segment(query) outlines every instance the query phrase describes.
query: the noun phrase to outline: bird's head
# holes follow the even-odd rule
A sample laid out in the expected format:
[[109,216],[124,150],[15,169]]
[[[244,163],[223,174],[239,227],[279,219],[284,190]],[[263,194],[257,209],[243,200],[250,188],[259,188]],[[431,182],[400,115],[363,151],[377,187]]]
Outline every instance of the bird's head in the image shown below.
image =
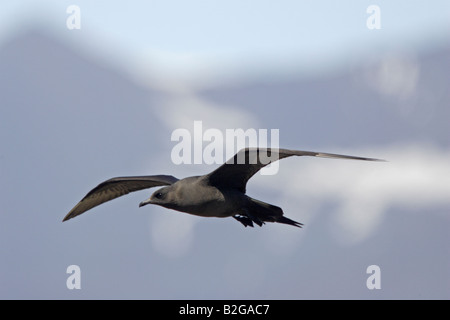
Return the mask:
[[139,208],[148,204],[152,204],[159,205],[165,207],[170,207],[170,204],[172,200],[171,190],[170,186],[166,186],[157,190],[146,200],[142,201],[139,205]]

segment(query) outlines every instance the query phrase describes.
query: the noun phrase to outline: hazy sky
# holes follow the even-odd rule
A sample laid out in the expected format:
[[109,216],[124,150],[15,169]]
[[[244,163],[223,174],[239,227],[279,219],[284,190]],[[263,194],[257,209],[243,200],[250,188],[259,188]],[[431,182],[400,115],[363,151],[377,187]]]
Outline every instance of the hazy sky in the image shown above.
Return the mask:
[[[114,299],[121,298],[178,299],[304,299],[319,298],[393,299],[449,298],[450,279],[449,228],[449,108],[448,48],[450,32],[450,1],[235,1],[87,1],[3,1],[0,7],[0,241],[0,298]],[[206,219],[154,206],[138,208],[138,203],[147,198],[154,189],[133,193],[93,209],[80,217],[61,224],[62,218],[92,187],[113,176],[171,174],[179,178],[211,172],[217,165],[175,165],[170,158],[172,132],[180,127],[191,130],[195,120],[220,131],[237,128],[280,129],[280,147],[384,158],[390,162],[374,163],[311,158],[285,158],[276,176],[255,175],[248,184],[248,195],[282,207],[287,217],[306,224],[303,229],[277,224],[267,224],[262,228],[245,228],[233,219]],[[382,275],[381,291],[367,288],[367,267],[379,265]],[[81,291],[67,288],[68,266],[79,265],[82,275]],[[69,5],[80,7],[81,30],[69,30],[66,25]],[[380,8],[380,29],[369,30],[367,8],[373,4]],[[192,83],[210,81],[219,84],[228,79],[236,82],[202,91]],[[137,85],[136,79],[147,81],[148,86]],[[329,70],[342,73],[323,74]]]
[[[350,62],[362,52],[374,52],[388,48],[420,44],[424,46],[450,36],[450,2],[445,0],[427,2],[418,0],[381,1],[294,1],[290,0],[274,1],[264,1],[234,0],[223,2],[201,0],[185,1],[133,1],[124,6],[123,1],[69,1],[47,0],[38,2],[21,0],[2,2],[0,17],[0,39],[6,37],[13,31],[38,22],[69,41],[80,41],[95,51],[104,59],[110,59],[135,71],[150,69],[164,76],[190,79],[204,76],[219,75],[224,77],[241,72],[248,74],[299,72],[313,72]],[[66,20],[69,15],[66,10],[69,5],[78,5],[81,15],[81,29],[76,33],[67,33]],[[369,5],[377,5],[380,9],[381,30],[369,30],[365,24],[371,14],[366,12]]]

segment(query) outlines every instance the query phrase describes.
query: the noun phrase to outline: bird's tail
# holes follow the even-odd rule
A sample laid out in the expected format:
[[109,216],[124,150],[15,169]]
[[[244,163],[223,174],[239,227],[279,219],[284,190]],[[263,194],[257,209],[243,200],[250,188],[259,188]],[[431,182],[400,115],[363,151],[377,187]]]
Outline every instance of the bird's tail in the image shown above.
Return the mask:
[[239,214],[233,217],[240,222],[245,226],[249,226],[253,227],[253,222],[260,226],[261,226],[266,222],[274,222],[286,224],[295,226],[300,228],[303,224],[295,221],[283,216],[283,212],[281,208],[258,200],[248,197],[248,201],[245,207]]

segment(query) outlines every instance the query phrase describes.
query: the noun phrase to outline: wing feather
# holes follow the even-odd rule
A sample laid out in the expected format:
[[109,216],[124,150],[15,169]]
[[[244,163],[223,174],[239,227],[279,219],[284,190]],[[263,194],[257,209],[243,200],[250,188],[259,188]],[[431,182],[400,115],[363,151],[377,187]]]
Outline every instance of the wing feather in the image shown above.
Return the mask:
[[245,193],[247,181],[257,172],[262,168],[271,163],[291,156],[311,156],[329,158],[350,159],[354,160],[375,161],[385,161],[378,159],[320,152],[318,152],[270,148],[243,148],[224,164],[214,171],[207,175],[210,184],[220,187],[231,187]]
[[64,218],[63,221],[69,220],[103,203],[127,194],[136,191],[158,186],[169,185],[175,183],[178,179],[169,175],[155,175],[153,176],[116,177],[103,182],[89,192]]

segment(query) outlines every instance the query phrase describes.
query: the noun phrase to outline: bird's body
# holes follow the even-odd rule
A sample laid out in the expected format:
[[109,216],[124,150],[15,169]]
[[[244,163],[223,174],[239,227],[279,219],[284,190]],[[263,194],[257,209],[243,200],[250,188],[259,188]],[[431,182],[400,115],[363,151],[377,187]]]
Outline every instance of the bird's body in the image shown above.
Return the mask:
[[[242,206],[246,200],[245,195],[237,191],[230,189],[221,190],[214,186],[208,185],[208,179],[204,176],[194,176],[179,180],[173,184],[164,188],[166,192],[163,201],[159,201],[155,196],[149,203],[161,205],[166,208],[205,217],[226,217],[230,216]],[[144,201],[141,206],[148,204]]]
[[247,148],[242,150],[217,169],[206,175],[189,177],[179,180],[172,176],[163,175],[151,176],[124,177],[112,178],[100,184],[86,195],[65,217],[63,221],[70,219],[100,204],[131,192],[158,186],[164,186],[153,193],[150,198],[140,203],[140,207],[149,204],[155,204],[170,209],[204,217],[232,217],[246,226],[251,226],[255,223],[260,226],[267,222],[276,222],[301,227],[302,224],[285,217],[281,208],[252,198],[246,195],[246,184],[251,177],[262,168],[272,162],[291,156],[316,156],[320,157],[375,161],[380,161],[376,159],[306,151],[280,149],[254,148]]

